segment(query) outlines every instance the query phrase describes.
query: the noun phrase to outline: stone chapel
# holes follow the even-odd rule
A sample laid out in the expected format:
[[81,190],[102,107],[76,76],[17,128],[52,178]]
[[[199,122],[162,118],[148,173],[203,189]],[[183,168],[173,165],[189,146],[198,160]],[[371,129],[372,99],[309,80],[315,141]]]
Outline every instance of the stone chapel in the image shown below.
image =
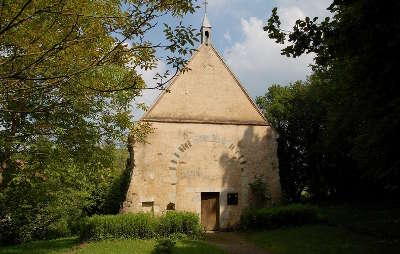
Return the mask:
[[268,185],[272,198],[272,202],[278,202],[280,198],[280,185],[277,152],[277,134],[273,129],[211,43],[211,26],[205,13],[201,29],[201,45],[188,63],[189,71],[177,75],[168,85],[167,89],[162,93],[140,121],[151,123],[154,132],[148,135],[145,143],[136,143],[134,147],[135,160],[129,189],[121,212],[134,212],[145,211],[159,214],[169,210],[190,211],[198,214],[204,227],[208,230],[230,229],[239,222],[241,211],[252,203],[252,196],[249,185],[257,176],[262,177]]

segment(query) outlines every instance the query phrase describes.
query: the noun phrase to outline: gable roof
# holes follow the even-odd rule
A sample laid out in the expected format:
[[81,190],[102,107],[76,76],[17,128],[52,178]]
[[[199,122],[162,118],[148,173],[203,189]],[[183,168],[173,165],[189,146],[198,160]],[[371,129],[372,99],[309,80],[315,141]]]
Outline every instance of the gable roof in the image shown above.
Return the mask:
[[233,124],[246,125],[270,125],[239,81],[212,45],[201,44],[188,63],[189,71],[179,74],[173,78],[165,89],[142,118],[141,121],[156,122],[176,122],[199,123]]

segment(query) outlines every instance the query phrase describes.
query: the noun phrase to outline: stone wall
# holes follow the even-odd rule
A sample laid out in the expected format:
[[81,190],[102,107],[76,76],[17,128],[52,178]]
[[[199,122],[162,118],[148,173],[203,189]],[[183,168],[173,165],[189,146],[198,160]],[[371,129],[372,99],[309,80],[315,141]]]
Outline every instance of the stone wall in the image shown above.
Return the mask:
[[[274,203],[280,200],[280,188],[278,164],[276,134],[270,126],[187,123],[169,123],[155,122],[151,124],[156,130],[147,137],[147,144],[135,144],[135,167],[122,212],[152,211],[156,214],[164,212],[169,204],[174,204],[177,210],[189,211],[201,214],[201,192],[220,192],[220,229],[229,228],[235,225],[240,217],[240,211],[247,206],[252,199],[248,183],[252,182],[256,175],[263,175],[270,188]],[[227,193],[239,193],[239,202],[237,206],[227,205]]]

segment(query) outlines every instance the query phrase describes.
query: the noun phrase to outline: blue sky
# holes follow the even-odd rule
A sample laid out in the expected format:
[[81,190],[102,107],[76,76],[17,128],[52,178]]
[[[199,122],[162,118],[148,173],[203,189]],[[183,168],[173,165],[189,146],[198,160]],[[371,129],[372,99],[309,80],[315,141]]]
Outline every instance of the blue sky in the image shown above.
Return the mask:
[[[229,66],[247,90],[252,98],[265,94],[268,88],[272,84],[286,85],[297,80],[304,80],[311,72],[309,65],[312,63],[313,55],[308,55],[293,59],[280,55],[280,50],[285,46],[276,44],[273,40],[269,39],[267,35],[262,29],[271,13],[273,7],[277,7],[282,23],[282,28],[289,30],[297,19],[309,16],[325,17],[330,14],[326,9],[333,0],[208,0],[207,14],[212,27],[211,39],[214,46],[221,54]],[[203,0],[199,0],[198,4],[202,6],[195,14],[185,16],[183,20],[184,24],[191,24],[196,28],[200,28],[204,13]],[[148,85],[152,85],[154,73],[163,72],[167,67],[161,59],[156,69],[142,73],[144,79]],[[142,97],[136,101],[150,105],[158,95],[160,91],[145,91]],[[155,42],[160,39],[160,30],[155,30],[148,36]],[[135,118],[140,117],[141,112],[135,111]],[[174,22],[169,18],[165,18],[162,22]]]

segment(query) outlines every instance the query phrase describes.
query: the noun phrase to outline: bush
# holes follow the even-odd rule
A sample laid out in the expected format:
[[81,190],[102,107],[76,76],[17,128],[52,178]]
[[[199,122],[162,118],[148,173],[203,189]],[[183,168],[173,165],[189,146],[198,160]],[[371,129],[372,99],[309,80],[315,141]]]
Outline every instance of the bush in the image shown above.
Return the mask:
[[[14,244],[39,239],[49,239],[69,236],[77,233],[79,228],[76,224],[82,218],[92,214],[103,214],[109,212],[118,212],[124,189],[129,178],[129,171],[121,177],[121,167],[123,155],[121,152],[121,161],[118,165],[116,152],[120,151],[112,146],[92,148],[88,151],[82,152],[75,151],[78,155],[73,157],[67,147],[55,145],[45,140],[41,139],[31,144],[29,153],[23,156],[10,159],[7,170],[3,172],[3,181],[0,193],[0,244]],[[110,188],[112,181],[116,181],[115,188]],[[40,154],[40,158],[34,157]]]
[[159,217],[146,213],[125,214],[96,216],[85,218],[81,224],[80,235],[81,240],[92,240],[115,239],[127,238],[140,239],[145,239],[157,237],[168,237],[182,234],[191,237],[198,237],[201,233],[201,227],[198,216],[195,214],[187,212],[177,212],[169,212]]
[[69,236],[71,236],[72,232],[71,231],[70,226],[68,222],[65,218],[58,220],[53,223],[50,224],[47,228],[46,236],[42,238],[49,239],[54,239]]
[[256,175],[253,182],[249,184],[250,189],[253,197],[252,204],[252,206],[254,206],[258,208],[266,207],[271,200],[272,200],[270,191],[268,185],[264,179],[262,175]]
[[312,223],[317,221],[317,214],[314,208],[310,206],[298,204],[277,207],[256,209],[252,208],[246,210],[242,213],[240,223],[241,228],[246,230],[249,229],[273,229],[282,227],[287,226],[294,226]]
[[169,211],[160,217],[157,230],[158,234],[162,236],[168,236],[175,235],[181,233],[190,236],[197,236],[201,233],[202,229],[200,224],[198,215],[188,212],[183,212]]
[[156,220],[154,216],[144,213],[138,213],[136,214],[103,215],[97,215],[85,218],[81,224],[80,233],[80,238],[83,240],[100,240],[107,239],[130,238],[143,239],[150,238],[155,236]]

